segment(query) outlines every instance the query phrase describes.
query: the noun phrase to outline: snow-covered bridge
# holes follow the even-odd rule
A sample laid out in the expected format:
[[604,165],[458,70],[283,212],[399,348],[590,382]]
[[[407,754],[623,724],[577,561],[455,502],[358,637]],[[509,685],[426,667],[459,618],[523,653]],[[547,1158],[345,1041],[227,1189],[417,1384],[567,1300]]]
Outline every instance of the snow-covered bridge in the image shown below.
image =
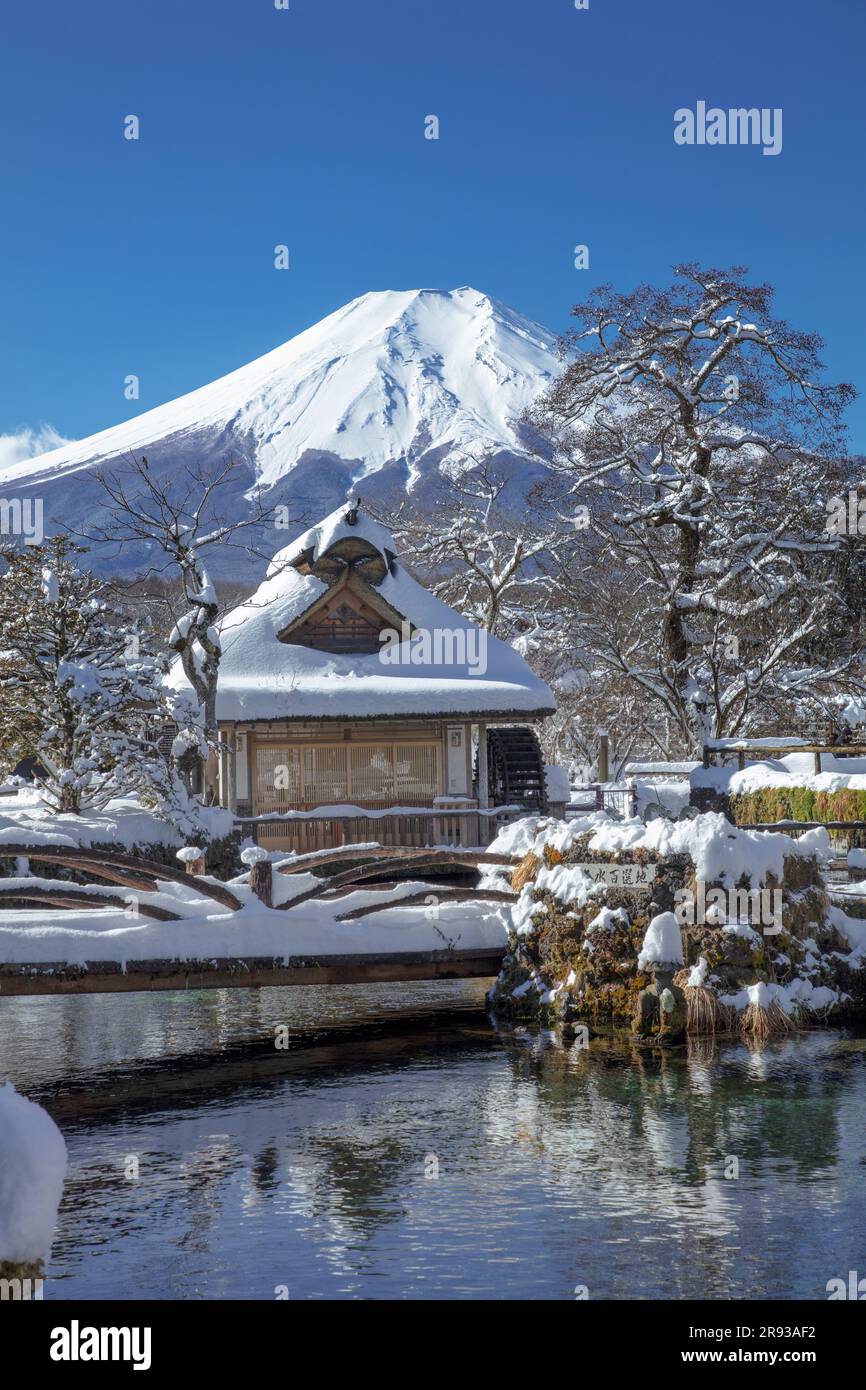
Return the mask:
[[[449,849],[416,850],[367,844],[273,862],[263,850],[246,851],[247,872],[227,885],[204,874],[185,872],[135,856],[71,847],[3,843],[0,856],[19,860],[16,876],[0,880],[0,905],[6,899],[0,926],[0,995],[23,995],[335,984],[483,977],[497,974],[505,946],[509,904],[514,898],[507,872],[514,865],[511,856]],[[53,862],[84,877],[108,880],[108,885],[35,877],[30,862]],[[482,872],[480,886],[455,884],[453,875]]]

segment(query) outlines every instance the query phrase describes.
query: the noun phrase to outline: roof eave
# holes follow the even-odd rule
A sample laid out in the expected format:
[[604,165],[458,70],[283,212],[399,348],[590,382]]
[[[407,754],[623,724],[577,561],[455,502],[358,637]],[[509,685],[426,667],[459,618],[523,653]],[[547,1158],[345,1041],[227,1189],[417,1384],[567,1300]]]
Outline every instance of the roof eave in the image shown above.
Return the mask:
[[524,721],[545,718],[556,712],[556,707],[552,705],[531,710],[482,710],[420,711],[414,710],[410,713],[362,713],[275,715],[253,717],[224,715],[217,712],[218,722],[250,725],[263,724],[294,724],[398,721],[402,723],[417,720],[471,720],[485,722],[493,720]]

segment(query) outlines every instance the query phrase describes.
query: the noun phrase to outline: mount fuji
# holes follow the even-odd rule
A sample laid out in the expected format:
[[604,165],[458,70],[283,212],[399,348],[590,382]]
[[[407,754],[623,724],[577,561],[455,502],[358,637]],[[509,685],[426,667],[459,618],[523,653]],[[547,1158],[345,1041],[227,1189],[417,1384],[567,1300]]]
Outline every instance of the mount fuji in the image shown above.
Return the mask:
[[[467,286],[453,290],[381,291],[362,295],[274,350],[210,384],[90,437],[0,468],[0,497],[42,497],[47,531],[86,529],[104,520],[104,497],[94,475],[99,468],[114,470],[145,453],[152,473],[171,475],[193,462],[210,466],[232,459],[239,461],[234,496],[223,496],[223,511],[243,515],[256,488],[267,506],[286,505],[298,532],[339,505],[354,490],[381,502],[412,493],[422,506],[450,476],[484,456],[509,469],[518,498],[545,469],[531,449],[519,417],[561,369],[554,335],[509,307]],[[111,568],[136,569],[147,557],[130,553],[115,561]],[[270,550],[292,538],[284,530],[270,537]],[[237,553],[225,562],[239,578]],[[267,535],[255,540],[267,549]]]

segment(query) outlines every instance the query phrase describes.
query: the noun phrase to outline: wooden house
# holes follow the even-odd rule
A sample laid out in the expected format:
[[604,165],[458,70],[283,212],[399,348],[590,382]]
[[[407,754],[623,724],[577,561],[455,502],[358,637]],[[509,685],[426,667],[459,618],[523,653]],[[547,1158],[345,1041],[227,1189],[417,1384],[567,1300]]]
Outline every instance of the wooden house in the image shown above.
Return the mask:
[[220,628],[222,652],[217,710],[222,742],[218,782],[220,803],[254,824],[258,842],[266,848],[307,850],[360,841],[399,844],[480,844],[495,831],[495,808],[545,809],[544,769],[532,724],[555,709],[552,693],[512,647],[462,618],[417,583],[401,564],[390,532],[351,503],[337,510],[275,556],[257,593],[226,616]]

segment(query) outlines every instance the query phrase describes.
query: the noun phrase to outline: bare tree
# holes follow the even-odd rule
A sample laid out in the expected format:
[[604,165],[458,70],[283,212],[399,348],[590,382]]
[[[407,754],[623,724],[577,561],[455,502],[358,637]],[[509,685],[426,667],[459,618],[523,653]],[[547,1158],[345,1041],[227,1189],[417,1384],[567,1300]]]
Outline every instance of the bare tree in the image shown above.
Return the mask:
[[552,482],[537,485],[518,511],[504,502],[510,478],[489,459],[469,456],[472,467],[451,477],[433,504],[423,511],[407,500],[387,520],[408,566],[423,575],[425,584],[442,600],[495,635],[510,638],[518,632],[538,627],[555,601],[556,586],[576,546],[578,533],[573,518],[563,514],[559,505],[562,488]]
[[36,778],[43,800],[57,813],[72,813],[103,808],[113,797],[135,788],[143,802],[176,824],[188,825],[190,806],[177,771],[162,755],[158,739],[168,719],[184,730],[193,711],[192,702],[177,696],[164,685],[166,658],[148,650],[145,636],[105,601],[106,583],[80,567],[84,549],[60,534],[35,547],[25,546],[0,550],[5,568],[0,585],[0,769],[7,770],[24,754],[36,758]]
[[[268,519],[270,510],[263,507],[258,491],[252,495],[252,510],[243,516],[227,517],[221,510],[222,495],[236,484],[240,463],[228,460],[211,471],[200,465],[189,465],[168,480],[152,472],[145,456],[116,471],[102,471],[96,476],[108,500],[110,521],[89,537],[105,544],[142,546],[160,558],[148,565],[145,574],[163,582],[151,599],[163,603],[173,619],[167,645],[178,655],[184,674],[201,706],[204,737],[213,749],[218,738],[216,706],[221,651],[218,624],[222,612],[216,587],[206,568],[206,553],[216,547],[238,546],[238,535]],[[179,580],[181,600],[179,612],[166,579]],[[206,778],[212,791],[215,770],[211,767]],[[251,546],[239,547],[250,555]]]

